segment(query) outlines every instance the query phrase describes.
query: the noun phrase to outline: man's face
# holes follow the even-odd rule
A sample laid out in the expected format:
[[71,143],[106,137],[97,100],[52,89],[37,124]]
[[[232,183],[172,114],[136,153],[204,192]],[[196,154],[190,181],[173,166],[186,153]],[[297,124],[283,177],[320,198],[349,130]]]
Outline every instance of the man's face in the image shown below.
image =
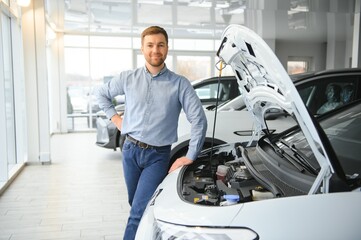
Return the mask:
[[158,67],[162,65],[164,62],[167,56],[168,50],[168,46],[166,42],[166,40],[163,34],[155,34],[151,35],[146,35],[143,40],[143,44],[141,49],[147,63],[154,67]]

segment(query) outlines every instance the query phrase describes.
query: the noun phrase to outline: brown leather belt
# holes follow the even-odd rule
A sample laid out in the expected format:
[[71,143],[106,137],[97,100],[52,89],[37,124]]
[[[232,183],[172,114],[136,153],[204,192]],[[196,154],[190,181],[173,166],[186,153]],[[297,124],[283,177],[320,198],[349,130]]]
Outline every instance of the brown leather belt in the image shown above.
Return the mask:
[[139,141],[135,139],[129,135],[127,134],[126,136],[127,140],[128,140],[141,148],[146,149],[150,148],[154,148],[157,146],[153,146],[143,142]]

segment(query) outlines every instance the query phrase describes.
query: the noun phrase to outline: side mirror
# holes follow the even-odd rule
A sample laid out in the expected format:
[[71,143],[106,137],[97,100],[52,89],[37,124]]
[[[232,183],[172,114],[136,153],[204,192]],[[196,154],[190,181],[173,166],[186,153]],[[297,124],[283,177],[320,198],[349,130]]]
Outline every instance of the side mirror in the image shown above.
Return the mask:
[[210,105],[206,107],[207,110],[211,110],[215,109],[216,105]]

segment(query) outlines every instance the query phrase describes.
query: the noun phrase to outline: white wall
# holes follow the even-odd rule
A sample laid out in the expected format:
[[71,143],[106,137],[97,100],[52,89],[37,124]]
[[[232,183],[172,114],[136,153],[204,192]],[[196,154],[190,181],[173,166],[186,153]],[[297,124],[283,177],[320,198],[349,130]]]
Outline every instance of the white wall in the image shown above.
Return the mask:
[[327,48],[326,43],[319,43],[311,42],[313,43],[301,42],[288,42],[276,41],[275,53],[281,62],[283,66],[287,69],[287,63],[288,57],[295,57],[293,56],[302,57],[311,57],[313,60],[309,70],[314,71],[324,70],[326,67],[326,52]]

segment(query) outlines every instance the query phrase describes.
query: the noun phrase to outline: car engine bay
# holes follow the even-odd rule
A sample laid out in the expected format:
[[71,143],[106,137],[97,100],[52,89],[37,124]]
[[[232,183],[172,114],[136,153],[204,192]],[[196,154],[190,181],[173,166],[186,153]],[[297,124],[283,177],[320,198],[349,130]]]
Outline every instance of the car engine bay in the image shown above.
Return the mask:
[[181,176],[182,189],[181,194],[183,199],[189,202],[196,204],[217,206],[221,206],[260,200],[273,198],[276,196],[270,191],[269,191],[254,178],[246,166],[241,152],[243,147],[241,143],[235,143],[216,147],[202,153],[196,162],[186,168]]

